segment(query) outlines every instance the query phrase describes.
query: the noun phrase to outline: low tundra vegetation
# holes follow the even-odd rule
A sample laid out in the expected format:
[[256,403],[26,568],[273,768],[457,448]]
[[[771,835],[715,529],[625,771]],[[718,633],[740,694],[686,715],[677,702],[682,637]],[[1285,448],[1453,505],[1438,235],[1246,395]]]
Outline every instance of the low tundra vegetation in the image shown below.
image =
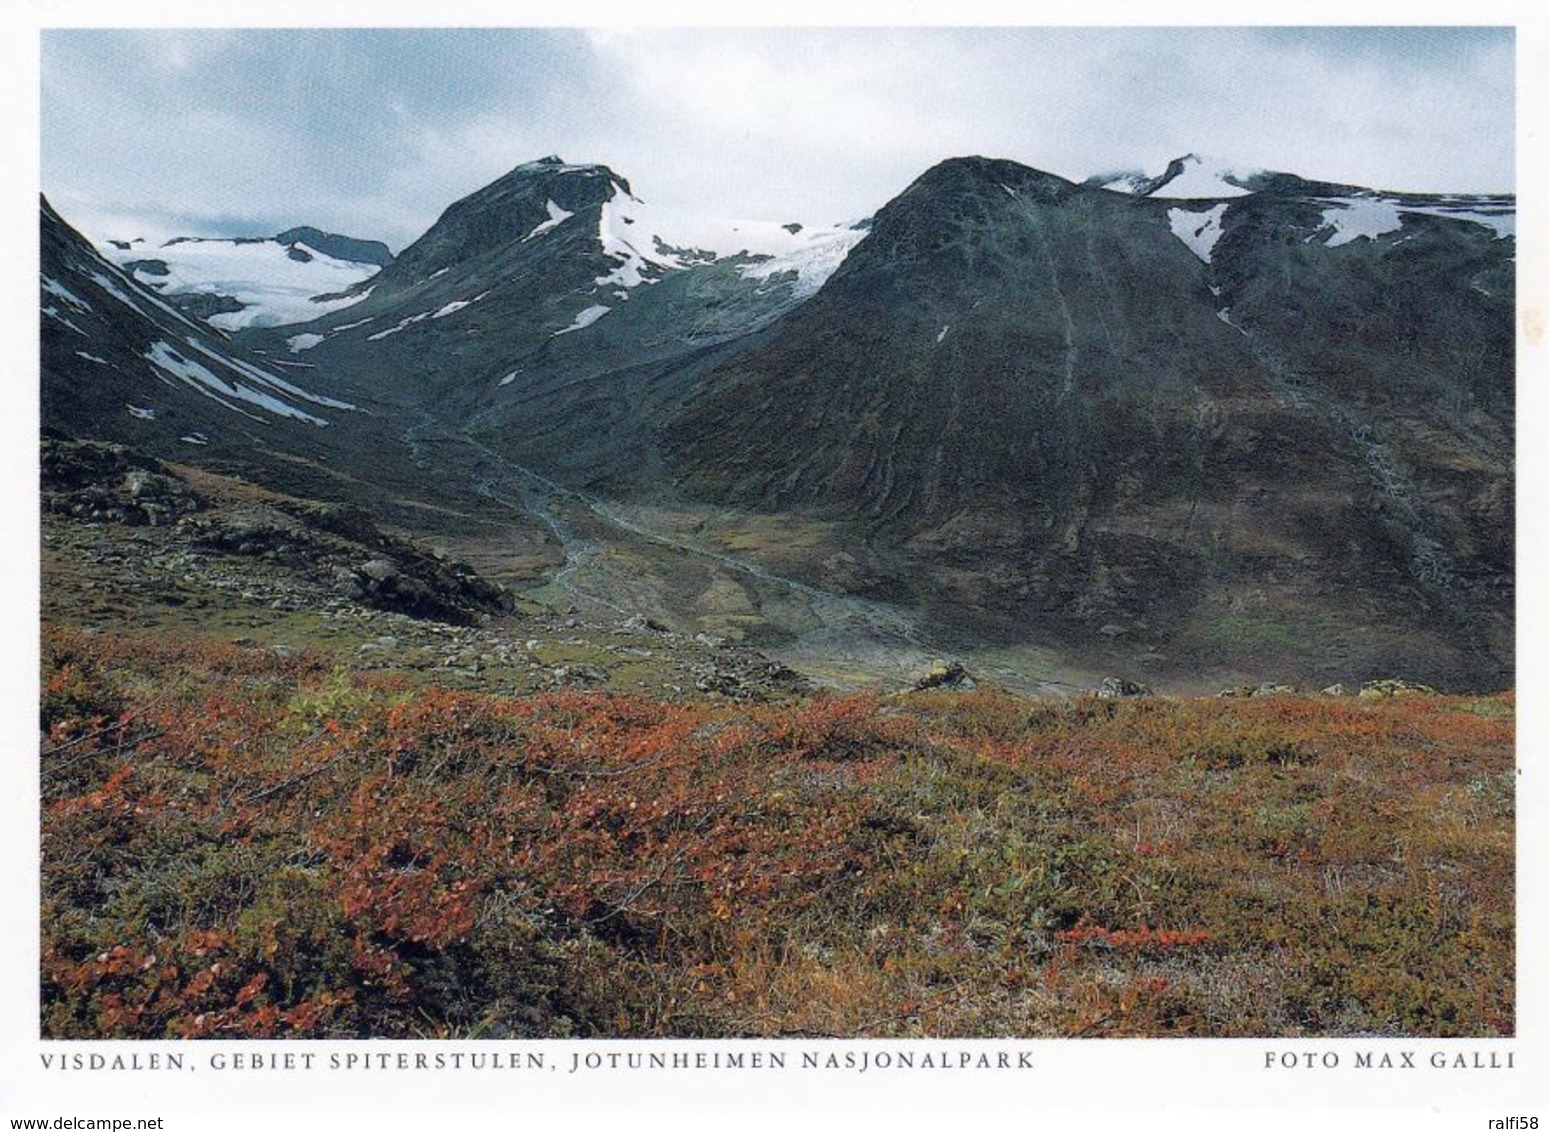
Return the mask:
[[780,705],[680,702],[572,691],[517,697],[413,687],[314,655],[44,628],[41,707],[42,1031],[49,1037],[494,1037],[1504,1035],[1513,1033],[1513,696],[1034,702],[986,692],[810,698]]

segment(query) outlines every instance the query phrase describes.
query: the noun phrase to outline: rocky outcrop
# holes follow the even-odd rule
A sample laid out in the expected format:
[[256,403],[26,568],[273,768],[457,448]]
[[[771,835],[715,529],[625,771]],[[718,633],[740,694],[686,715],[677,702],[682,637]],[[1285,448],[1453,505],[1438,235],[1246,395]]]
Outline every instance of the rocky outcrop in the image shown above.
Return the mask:
[[513,607],[506,588],[482,578],[469,564],[380,530],[359,508],[319,505],[277,496],[264,502],[249,500],[215,509],[171,466],[126,446],[75,440],[46,433],[41,448],[42,505],[46,511],[83,521],[156,526],[177,525],[188,545],[200,551],[251,559],[330,581],[339,595],[375,608],[454,623],[466,623]]
[[1143,683],[1115,677],[1106,677],[1093,692],[1096,697],[1102,699],[1151,697],[1153,693],[1150,687]]
[[968,672],[964,665],[956,661],[937,660],[914,683],[914,690],[921,691],[936,688],[944,688],[958,690],[974,690],[977,686],[977,682]]
[[1371,699],[1418,695],[1433,695],[1437,691],[1428,685],[1397,678],[1383,678],[1363,683],[1358,694],[1359,698]]
[[334,569],[341,593],[374,607],[415,616],[456,622],[491,611],[511,609],[513,601],[503,587],[486,581],[464,563],[449,561],[408,548],[401,548],[397,559],[377,557],[354,565]]
[[166,525],[199,510],[203,501],[182,480],[170,474],[161,462],[120,445],[81,442],[46,434],[42,440],[40,457],[41,501],[44,510],[84,520],[142,525]]

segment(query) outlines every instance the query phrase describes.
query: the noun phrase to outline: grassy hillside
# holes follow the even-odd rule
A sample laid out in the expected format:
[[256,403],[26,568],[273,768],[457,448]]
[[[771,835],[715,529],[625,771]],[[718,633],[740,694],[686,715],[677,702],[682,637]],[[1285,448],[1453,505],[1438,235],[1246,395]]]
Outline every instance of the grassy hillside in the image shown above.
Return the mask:
[[566,690],[512,695],[448,689],[423,673],[369,672],[336,654],[44,625],[42,684],[42,1029],[46,1037],[1003,1036],[1502,1035],[1514,1032],[1513,696],[1030,701],[988,692],[932,692],[892,698],[810,696],[769,704]]

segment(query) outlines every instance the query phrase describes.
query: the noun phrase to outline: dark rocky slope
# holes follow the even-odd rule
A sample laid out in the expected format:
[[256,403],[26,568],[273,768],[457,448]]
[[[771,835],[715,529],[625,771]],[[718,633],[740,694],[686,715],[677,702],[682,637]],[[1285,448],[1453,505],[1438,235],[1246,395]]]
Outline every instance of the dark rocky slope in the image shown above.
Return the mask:
[[1330,247],[1324,201],[1295,190],[1240,197],[1216,215],[1221,232],[1206,262],[1174,233],[1179,211],[1205,216],[1212,202],[1154,202],[1076,185],[1012,163],[975,158],[943,162],[878,214],[871,232],[816,298],[782,322],[770,342],[704,379],[701,399],[665,431],[669,463],[686,495],[761,510],[791,510],[861,523],[876,595],[934,608],[941,622],[1007,638],[1050,639],[1139,662],[1212,671],[1275,669],[1305,679],[1387,667],[1454,684],[1498,686],[1511,670],[1511,248],[1485,225],[1406,213],[1401,231]]

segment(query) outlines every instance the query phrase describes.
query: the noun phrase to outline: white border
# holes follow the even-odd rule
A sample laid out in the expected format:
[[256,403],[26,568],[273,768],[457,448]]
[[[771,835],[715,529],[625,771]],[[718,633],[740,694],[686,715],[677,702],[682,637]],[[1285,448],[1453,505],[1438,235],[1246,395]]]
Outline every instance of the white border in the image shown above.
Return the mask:
[[[421,1128],[433,1112],[458,1112],[454,1126],[511,1125],[476,1113],[628,1113],[648,1127],[705,1123],[717,1112],[776,1114],[783,1126],[797,1112],[1061,1111],[1078,1127],[1102,1113],[1188,1128],[1304,1127],[1311,1116],[1328,1128],[1486,1128],[1485,1118],[1522,1114],[1549,1121],[1545,957],[1544,710],[1536,695],[1545,673],[1539,640],[1547,619],[1537,581],[1545,539],[1531,519],[1545,513],[1544,473],[1535,461],[1549,408],[1541,391],[1547,340],[1530,341],[1527,325],[1546,326],[1545,143],[1541,118],[1549,60],[1549,24],[1526,3],[1479,0],[1473,3],[1301,3],[1235,4],[1142,5],[1101,0],[1045,12],[988,0],[864,9],[854,0],[798,0],[777,7],[679,2],[572,6],[444,0],[435,7],[281,0],[258,7],[179,1],[136,4],[80,0],[8,10],[4,89],[10,132],[0,153],[4,177],[4,361],[11,405],[0,450],[10,548],[0,582],[7,649],[0,698],[7,726],[0,787],[0,1116],[167,1116],[166,1128],[273,1128],[276,1113],[294,1129],[352,1126],[341,1114],[369,1112],[373,1128]],[[1506,1043],[1224,1041],[921,1043],[909,1049],[1030,1050],[1036,1067],[1029,1072],[625,1071],[571,1075],[563,1071],[574,1051],[728,1049],[699,1043],[305,1043],[312,1052],[541,1049],[560,1069],[453,1074],[224,1071],[209,1067],[215,1052],[300,1051],[304,1043],[39,1043],[37,1039],[37,852],[33,732],[37,663],[36,329],[33,278],[36,265],[38,32],[44,26],[591,26],[610,23],[665,26],[1060,25],[1343,24],[1513,25],[1517,28],[1519,263],[1519,691],[1519,1038]],[[1517,1070],[1360,1072],[1350,1068],[1356,1051],[1436,1050],[1512,1051]],[[154,1048],[183,1054],[204,1067],[183,1074],[42,1072],[38,1052],[148,1053]],[[749,1043],[736,1048],[782,1051],[795,1063],[803,1050],[890,1051],[906,1043]],[[1274,1051],[1338,1054],[1341,1069],[1265,1070],[1264,1057]]]

